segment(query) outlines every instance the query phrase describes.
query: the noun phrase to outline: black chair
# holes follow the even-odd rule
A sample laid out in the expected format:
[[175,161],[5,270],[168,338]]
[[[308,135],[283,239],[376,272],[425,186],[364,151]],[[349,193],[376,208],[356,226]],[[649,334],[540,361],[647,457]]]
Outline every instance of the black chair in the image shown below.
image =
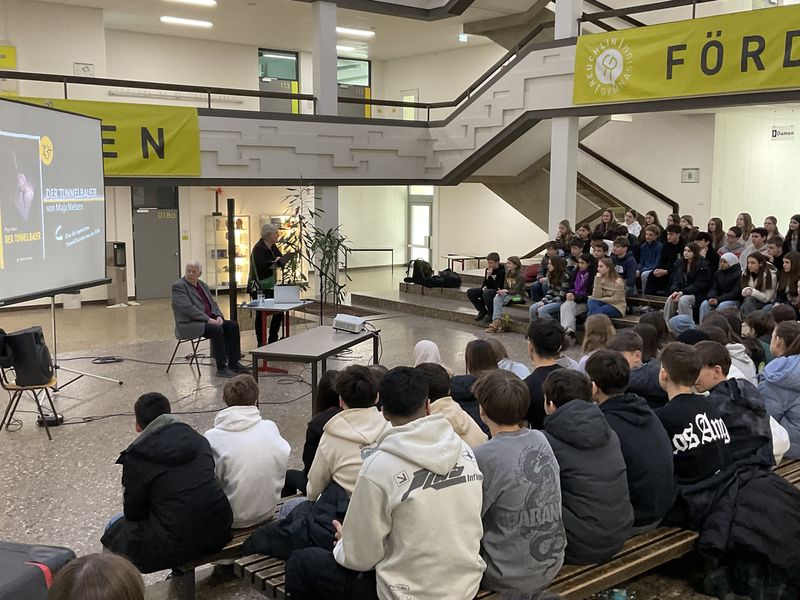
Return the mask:
[[174,350],[168,366],[166,370],[168,374],[179,348],[184,343],[190,343],[192,350],[191,356],[190,354],[188,363],[190,366],[194,363],[197,369],[198,377],[201,377],[200,362],[198,352],[199,345],[203,341],[204,337],[197,337],[199,338],[187,339],[177,339],[177,343]]

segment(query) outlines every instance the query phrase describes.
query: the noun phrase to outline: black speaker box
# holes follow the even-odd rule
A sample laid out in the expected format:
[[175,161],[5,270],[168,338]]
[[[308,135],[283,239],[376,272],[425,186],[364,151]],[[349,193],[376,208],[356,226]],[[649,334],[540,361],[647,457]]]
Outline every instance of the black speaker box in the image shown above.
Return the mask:
[[13,353],[13,365],[15,372],[16,383],[23,386],[44,385],[52,379],[54,372],[50,352],[46,345],[41,327],[36,326],[7,334],[5,340]]

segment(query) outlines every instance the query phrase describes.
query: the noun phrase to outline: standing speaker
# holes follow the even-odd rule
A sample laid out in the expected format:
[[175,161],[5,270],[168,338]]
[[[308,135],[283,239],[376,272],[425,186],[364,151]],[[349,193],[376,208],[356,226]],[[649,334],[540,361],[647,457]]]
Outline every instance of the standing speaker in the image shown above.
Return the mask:
[[41,326],[35,326],[7,334],[6,342],[13,352],[13,365],[16,377],[16,383],[21,386],[44,385],[52,379],[54,372],[50,353],[45,343]]

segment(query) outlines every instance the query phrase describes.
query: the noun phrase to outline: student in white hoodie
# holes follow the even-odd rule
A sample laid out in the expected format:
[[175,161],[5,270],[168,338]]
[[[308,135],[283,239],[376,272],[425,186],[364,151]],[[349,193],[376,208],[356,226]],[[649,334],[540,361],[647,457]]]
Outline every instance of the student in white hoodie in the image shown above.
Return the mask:
[[352,365],[340,373],[335,387],[340,399],[341,412],[332,417],[324,426],[322,436],[308,475],[307,498],[315,500],[331,482],[336,482],[351,496],[363,461],[375,449],[378,439],[391,427],[377,408],[379,383],[372,371],[366,366]]
[[337,542],[332,553],[315,547],[295,552],[286,564],[286,587],[293,600],[359,599],[472,600],[477,592],[485,565],[479,554],[481,536],[482,477],[470,447],[459,438],[442,415],[430,415],[427,384],[420,373],[409,367],[398,367],[388,373],[381,385],[381,397],[384,415],[394,426],[380,440],[378,450],[365,460],[352,496],[347,516],[342,525],[337,524]]
[[258,397],[258,386],[251,375],[239,375],[226,383],[223,389],[223,400],[227,407],[216,414],[213,428],[204,434],[211,447],[215,463],[215,474],[229,501],[233,514],[233,528],[249,527],[266,521],[273,516],[284,482],[291,446],[281,435],[274,421],[262,419],[257,405]]
[[414,367],[425,377],[428,384],[431,414],[441,414],[445,416],[457,434],[473,449],[487,442],[488,438],[475,421],[459,404],[450,397],[450,378],[446,371],[441,365],[433,363],[423,363]]

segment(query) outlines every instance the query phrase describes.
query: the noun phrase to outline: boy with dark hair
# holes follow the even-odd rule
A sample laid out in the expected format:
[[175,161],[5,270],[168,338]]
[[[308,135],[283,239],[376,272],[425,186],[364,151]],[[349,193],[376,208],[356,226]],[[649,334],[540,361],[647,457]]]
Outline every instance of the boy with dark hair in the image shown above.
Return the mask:
[[[740,266],[743,272],[746,272],[747,266],[747,258],[752,254],[756,252],[766,254],[767,248],[766,243],[767,237],[769,234],[768,230],[762,227],[757,227],[751,230],[749,242],[747,241],[744,249],[739,256]],[[783,265],[775,265],[781,267]]]
[[565,332],[559,322],[553,319],[541,319],[530,322],[527,334],[528,350],[533,366],[532,372],[524,381],[528,386],[530,397],[530,403],[528,413],[528,421],[531,429],[542,429],[545,415],[542,390],[542,384],[547,376],[552,372],[561,368],[558,362],[564,343]]
[[500,257],[498,253],[494,252],[490,252],[486,258],[487,263],[482,284],[480,288],[469,288],[467,291],[467,297],[476,309],[478,313],[474,320],[479,322],[482,321],[491,322],[491,315],[494,297],[498,289],[502,289],[505,283],[506,276],[505,265],[500,263]]
[[637,294],[636,283],[637,262],[633,254],[629,249],[630,245],[629,240],[625,237],[617,237],[613,243],[611,258],[616,271],[626,284],[626,295],[631,296]]
[[223,400],[227,407],[215,415],[214,426],[204,434],[210,445],[214,458],[216,476],[230,503],[233,514],[233,528],[243,528],[259,524],[272,517],[284,486],[289,456],[291,449],[273,421],[262,419],[257,405],[259,389],[252,376],[243,374],[232,379],[223,386]]
[[654,269],[648,279],[645,289],[645,294],[651,294],[666,295],[670,282],[671,274],[674,269],[677,260],[682,256],[684,243],[681,237],[681,228],[679,224],[671,224],[666,227],[666,241],[662,247],[660,259],[657,268]]
[[450,395],[450,378],[446,370],[441,365],[434,363],[422,363],[414,368],[421,373],[428,383],[430,407],[431,414],[441,414],[445,416],[455,431],[470,447],[474,448],[486,442],[488,438],[477,423]]
[[483,536],[480,553],[487,564],[481,587],[488,590],[507,593],[517,600],[534,599],[555,577],[563,563],[566,541],[561,512],[561,497],[559,481],[559,467],[550,445],[542,432],[525,428],[530,399],[525,385],[512,373],[500,370],[483,372],[472,387],[480,405],[480,415],[491,431],[492,439],[474,452],[483,476]]
[[656,357],[643,363],[643,341],[640,335],[632,329],[621,329],[607,343],[605,348],[621,353],[628,363],[630,368],[630,374],[627,389],[628,393],[635,394],[643,398],[654,411],[667,403],[668,398],[658,382],[658,374],[660,370],[660,362]]
[[645,242],[640,245],[639,256],[637,267],[638,275],[641,279],[641,284],[642,292],[644,293],[648,279],[653,270],[659,265],[660,257],[662,249],[662,244],[659,240],[661,232],[659,227],[655,225],[648,225],[644,231]]
[[340,372],[335,387],[340,399],[340,405],[343,410],[331,418],[324,427],[323,434],[308,476],[307,495],[309,499],[316,499],[331,482],[337,483],[350,495],[353,491],[358,474],[364,459],[374,450],[380,437],[385,433],[389,426],[376,407],[379,387],[377,379],[367,366],[353,365]]
[[585,243],[580,237],[573,237],[569,244],[569,255],[567,259],[568,268],[571,272],[577,270],[578,266],[578,261],[582,256]]
[[673,448],[674,477],[678,487],[678,500],[674,509],[669,516],[670,523],[697,527],[714,495],[703,496],[698,502],[698,490],[715,489],[727,478],[726,472],[732,463],[730,453],[730,434],[716,404],[704,396],[692,393],[692,389],[700,374],[701,365],[696,348],[676,341],[667,345],[662,351],[659,383],[669,396],[669,403],[656,412],[672,442]]
[[179,566],[204,556],[218,552],[230,539],[232,512],[227,498],[215,477],[213,456],[208,441],[187,424],[179,422],[172,416],[169,401],[161,394],[153,392],[142,395],[135,403],[136,432],[140,434],[132,444],[120,454],[117,463],[122,465],[123,504],[124,514],[110,524],[100,540],[108,551],[127,556],[143,574]]
[[630,534],[634,516],[629,497],[625,465],[617,435],[609,426],[599,407],[591,402],[592,387],[589,379],[581,372],[569,369],[563,369],[549,374],[543,385],[547,418],[544,425],[544,431],[559,464],[564,524],[567,540],[565,559],[566,564],[589,564],[605,562],[618,552]]
[[631,535],[637,535],[656,528],[673,505],[676,493],[673,477],[672,448],[663,426],[643,398],[631,393],[626,393],[630,370],[627,360],[621,353],[609,350],[598,350],[590,356],[585,366],[586,373],[592,381],[592,398],[599,406],[611,428],[617,433],[625,462],[629,494],[634,513],[634,521]]
[[695,390],[701,393],[708,392],[708,399],[715,403],[728,428],[731,439],[730,448],[732,460],[739,466],[750,465],[767,470],[779,463],[789,447],[788,433],[768,415],[764,401],[756,386],[744,379],[728,379],[731,363],[731,357],[725,346],[713,341],[701,341],[695,346],[701,365],[701,370],[695,385]]
[[333,551],[311,548],[295,552],[286,564],[286,587],[293,600],[395,599],[399,593],[417,600],[437,600],[454,596],[454,589],[461,598],[474,598],[486,563],[480,558],[482,477],[472,451],[453,431],[442,415],[429,415],[428,386],[421,373],[409,367],[398,367],[388,372],[380,386],[384,416],[394,425],[383,437],[377,450],[365,460],[351,499],[351,508],[343,524],[336,523],[337,541]]

